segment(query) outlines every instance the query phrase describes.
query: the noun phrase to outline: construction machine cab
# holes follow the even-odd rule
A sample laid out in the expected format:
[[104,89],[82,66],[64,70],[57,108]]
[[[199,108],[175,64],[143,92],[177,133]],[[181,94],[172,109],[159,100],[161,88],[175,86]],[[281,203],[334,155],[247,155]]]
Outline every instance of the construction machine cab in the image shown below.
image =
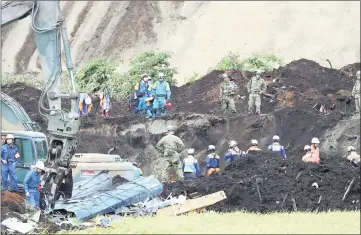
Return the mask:
[[1,145],[5,144],[5,139],[7,134],[13,134],[15,138],[14,142],[18,149],[20,156],[19,160],[16,164],[16,174],[18,178],[18,184],[21,189],[26,175],[32,168],[38,160],[45,162],[47,156],[48,146],[47,140],[46,136],[42,133],[38,132],[26,131],[2,131],[1,136],[2,140]]

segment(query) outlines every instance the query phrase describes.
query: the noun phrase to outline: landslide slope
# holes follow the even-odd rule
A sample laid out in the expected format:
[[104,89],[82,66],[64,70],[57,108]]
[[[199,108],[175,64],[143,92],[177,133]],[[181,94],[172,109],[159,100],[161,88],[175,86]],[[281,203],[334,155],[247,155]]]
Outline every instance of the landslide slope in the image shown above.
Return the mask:
[[[126,61],[134,55],[147,50],[164,50],[173,52],[172,63],[180,68],[177,77],[180,83],[184,82],[184,78],[192,76],[194,71],[203,75],[207,69],[214,65],[229,51],[239,51],[243,59],[255,52],[268,52],[284,58],[286,62],[301,58],[312,58],[323,65],[328,66],[326,59],[330,60],[336,69],[347,63],[351,63],[360,58],[360,1],[313,2],[311,6],[308,2],[290,1],[281,2],[233,1],[228,2],[220,1],[61,1],[62,10],[66,20],[73,59],[77,66],[83,66],[92,58],[102,56],[108,58],[120,57]],[[2,72],[17,73],[33,71],[39,71],[38,54],[30,24],[30,18],[28,17],[20,21],[2,28]],[[118,69],[124,71],[127,67],[127,62]]]

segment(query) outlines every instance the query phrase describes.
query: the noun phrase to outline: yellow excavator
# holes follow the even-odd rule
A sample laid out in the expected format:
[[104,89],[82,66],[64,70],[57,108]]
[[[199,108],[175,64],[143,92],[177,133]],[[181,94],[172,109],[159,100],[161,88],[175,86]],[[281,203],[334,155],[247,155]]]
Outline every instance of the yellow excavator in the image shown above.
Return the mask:
[[[31,120],[22,107],[10,97],[2,93],[2,138],[11,132],[15,137],[15,143],[18,147],[22,161],[16,167],[20,184],[31,167],[37,160],[43,160],[47,169],[45,174],[41,177],[43,203],[41,208],[53,208],[60,195],[66,198],[71,198],[73,189],[73,182],[92,176],[104,170],[108,170],[114,175],[119,174],[130,180],[134,178],[132,162],[122,162],[119,155],[86,153],[82,154],[76,153],[78,145],[78,135],[80,123],[80,117],[78,113],[78,94],[76,90],[72,59],[66,29],[62,15],[59,1],[2,1],[1,11],[2,19],[1,25],[4,26],[31,15],[31,26],[34,32],[44,78],[44,86],[39,101],[39,112],[46,117],[48,122],[47,131],[47,136],[40,132],[39,126]],[[67,94],[61,93],[61,45],[62,43],[71,85],[71,89]],[[62,109],[62,99],[68,99],[71,103],[71,110]],[[43,104],[46,97],[48,102],[48,108]]]

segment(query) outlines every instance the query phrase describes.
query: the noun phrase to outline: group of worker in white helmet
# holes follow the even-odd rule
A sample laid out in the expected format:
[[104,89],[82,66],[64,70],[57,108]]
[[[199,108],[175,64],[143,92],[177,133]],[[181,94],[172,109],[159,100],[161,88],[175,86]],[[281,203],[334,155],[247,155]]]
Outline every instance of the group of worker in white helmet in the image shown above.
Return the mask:
[[[168,135],[162,138],[158,145],[158,149],[161,149],[160,146],[165,146],[165,151],[170,165],[166,167],[164,173],[168,174],[169,169],[173,167],[176,172],[178,180],[183,179],[194,179],[199,177],[202,175],[200,165],[195,156],[195,149],[191,148],[186,151],[188,155],[181,163],[180,158],[181,152],[185,149],[185,145],[180,138],[174,135],[174,128],[169,128]],[[230,165],[237,159],[247,157],[247,154],[252,151],[261,151],[258,145],[258,141],[256,139],[252,139],[249,147],[245,152],[238,148],[236,140],[230,140],[228,151],[224,154],[223,158],[227,166]],[[205,159],[205,176],[209,176],[220,171],[220,156],[216,153],[216,149],[215,145],[209,145],[207,151],[207,155]],[[306,163],[320,163],[320,153],[319,146],[320,142],[318,138],[314,137],[311,141],[311,145],[307,145],[303,148],[307,153],[302,157],[302,161]],[[280,144],[280,138],[278,135],[274,135],[272,139],[273,142],[267,148],[268,151],[278,155],[281,159],[286,160],[287,158],[285,147]],[[347,159],[355,163],[360,163],[360,156],[355,152],[355,148],[349,145]],[[163,180],[166,181],[168,176],[163,174]]]

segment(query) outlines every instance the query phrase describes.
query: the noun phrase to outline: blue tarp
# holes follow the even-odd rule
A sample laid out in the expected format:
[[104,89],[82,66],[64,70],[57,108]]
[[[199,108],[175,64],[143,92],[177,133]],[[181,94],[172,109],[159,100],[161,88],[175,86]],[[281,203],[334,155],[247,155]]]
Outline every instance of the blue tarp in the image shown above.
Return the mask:
[[105,214],[113,212],[123,206],[128,206],[145,200],[149,198],[151,199],[160,195],[163,189],[163,187],[159,180],[153,176],[149,176],[147,177],[141,177],[108,190],[95,192],[92,194],[82,198],[77,197],[76,200],[61,201],[57,201],[54,208],[51,212],[58,210],[65,210],[69,212],[73,212],[79,221],[85,221],[100,214]]

